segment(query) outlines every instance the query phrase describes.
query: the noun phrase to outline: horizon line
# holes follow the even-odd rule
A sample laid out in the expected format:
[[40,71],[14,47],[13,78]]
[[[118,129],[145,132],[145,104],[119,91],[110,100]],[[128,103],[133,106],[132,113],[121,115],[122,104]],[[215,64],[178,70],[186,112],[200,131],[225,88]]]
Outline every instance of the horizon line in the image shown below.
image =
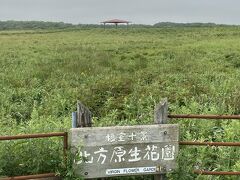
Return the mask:
[[[236,25],[240,25],[240,24],[226,23],[207,22],[196,21],[188,22],[182,22],[166,21],[160,21],[153,24],[143,23],[135,23],[132,21],[130,21],[130,25],[146,25],[151,26],[155,25],[159,23],[167,23],[184,24],[193,24],[197,23],[202,24],[207,24],[224,25],[232,25],[232,26]],[[7,22],[11,21],[16,22],[44,22],[48,23],[46,22],[53,23],[61,23],[75,25],[101,25],[102,21],[99,21],[99,23],[84,23],[78,22],[80,23],[75,23],[60,21],[54,21],[38,20],[16,20],[11,19],[7,20],[0,20],[0,22]]]

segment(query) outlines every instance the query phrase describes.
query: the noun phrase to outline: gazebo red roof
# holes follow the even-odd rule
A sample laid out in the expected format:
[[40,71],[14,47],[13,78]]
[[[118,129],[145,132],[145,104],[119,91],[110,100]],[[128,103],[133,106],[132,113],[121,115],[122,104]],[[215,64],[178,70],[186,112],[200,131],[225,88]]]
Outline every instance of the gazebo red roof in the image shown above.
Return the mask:
[[129,21],[117,19],[114,19],[110,20],[104,21],[101,23],[131,23]]

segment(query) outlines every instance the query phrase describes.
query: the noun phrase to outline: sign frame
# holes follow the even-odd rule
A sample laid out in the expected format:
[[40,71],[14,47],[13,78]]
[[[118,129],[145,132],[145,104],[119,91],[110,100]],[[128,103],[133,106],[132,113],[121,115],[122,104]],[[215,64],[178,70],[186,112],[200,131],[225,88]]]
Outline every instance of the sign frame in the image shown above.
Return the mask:
[[[70,129],[71,149],[72,153],[86,157],[81,159],[76,158],[73,165],[75,174],[84,177],[85,179],[92,178],[108,177],[123,176],[136,175],[159,174],[164,174],[172,171],[177,167],[176,159],[179,148],[179,124],[157,124],[153,125],[120,126],[108,127],[96,127],[74,128]],[[168,159],[164,157],[164,148],[172,149],[171,150],[173,157]],[[118,155],[113,151],[118,152]],[[119,147],[123,147],[120,150]],[[149,159],[151,155],[152,159]]]

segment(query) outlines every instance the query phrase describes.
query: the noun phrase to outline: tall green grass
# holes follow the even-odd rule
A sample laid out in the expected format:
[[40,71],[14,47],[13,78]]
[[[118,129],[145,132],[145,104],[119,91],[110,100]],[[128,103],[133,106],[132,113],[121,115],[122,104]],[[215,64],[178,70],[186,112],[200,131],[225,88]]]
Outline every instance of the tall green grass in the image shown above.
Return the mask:
[[[214,27],[212,28],[177,28],[113,29],[96,29],[74,30],[63,32],[51,32],[43,31],[37,32],[19,31],[14,33],[6,31],[0,33],[0,119],[1,135],[10,135],[14,134],[59,131],[69,131],[71,124],[71,112],[75,110],[76,101],[81,100],[94,114],[94,126],[111,126],[118,125],[151,124],[153,120],[153,108],[162,98],[167,97],[170,103],[170,113],[220,114],[240,114],[240,70],[239,66],[240,48],[240,32],[238,27]],[[62,171],[62,141],[56,138],[45,140],[28,140],[0,142],[0,175],[5,176],[29,174],[56,171]],[[179,158],[179,169],[173,174],[169,175],[170,179],[237,179],[237,177],[205,176],[198,176],[191,173],[195,166],[209,170],[214,170],[240,171],[239,148],[213,147],[181,147]],[[174,120],[170,123],[179,123],[181,128],[180,140],[216,141],[239,141],[239,122],[227,120],[218,121],[196,120]]]

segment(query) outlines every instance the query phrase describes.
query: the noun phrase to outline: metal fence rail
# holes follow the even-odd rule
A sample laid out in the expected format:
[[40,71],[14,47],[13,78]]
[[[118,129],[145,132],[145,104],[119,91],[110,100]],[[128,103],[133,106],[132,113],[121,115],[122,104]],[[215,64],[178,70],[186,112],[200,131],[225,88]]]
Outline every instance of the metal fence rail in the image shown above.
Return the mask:
[[[213,119],[220,120],[225,119],[240,120],[240,115],[204,115],[186,114],[174,114],[172,115],[168,115],[168,118],[183,119],[207,119],[205,120]],[[181,141],[180,140],[179,145],[187,145],[204,146],[240,146],[240,142],[205,142],[187,141]],[[197,169],[193,171],[195,174],[208,175],[240,175],[240,171],[238,172],[219,171],[213,171],[199,170]]]
[[194,170],[195,175],[196,174],[207,175],[240,175],[240,172],[234,172],[220,171],[206,171],[198,170]]
[[179,145],[188,145],[203,146],[240,146],[240,142],[200,142],[194,141],[196,142],[188,141],[181,141],[180,140]]
[[[59,137],[63,137],[63,150],[65,159],[67,157],[68,141],[68,133],[66,132],[54,132],[52,133],[31,134],[18,135],[12,136],[0,136],[0,141],[9,140],[27,139],[36,138],[40,138]],[[178,119],[231,119],[240,120],[240,115],[204,115],[184,114],[175,114],[173,115],[168,115],[168,118],[173,119],[173,118]],[[206,142],[186,141],[181,141],[180,140],[179,145],[184,145],[205,146],[240,146],[240,142]],[[32,179],[39,178],[56,177],[55,173],[47,173],[45,174],[40,174],[24,176],[20,176],[1,178],[0,180],[15,180]],[[215,171],[195,170],[194,171],[195,174],[208,175],[240,175],[240,172]]]
[[[49,133],[33,134],[25,134],[21,135],[5,136],[0,136],[0,141],[11,140],[27,139],[38,138],[42,138],[59,137],[63,137],[63,151],[65,160],[67,158],[68,140],[68,133],[66,132],[51,132],[53,133]],[[29,175],[25,176],[18,176],[12,177],[0,178],[0,180],[19,180],[30,179],[43,178],[52,177],[56,177],[55,173],[46,173],[44,174]]]
[[240,120],[240,115],[202,115],[186,114],[171,114],[173,115],[168,115],[168,118],[173,118],[177,119],[182,118],[188,119],[186,118],[193,119],[235,119]]
[[32,179],[41,178],[45,178],[56,177],[55,173],[47,173],[45,174],[30,175],[24,176],[19,176],[11,177],[1,178],[0,180],[19,180]]

